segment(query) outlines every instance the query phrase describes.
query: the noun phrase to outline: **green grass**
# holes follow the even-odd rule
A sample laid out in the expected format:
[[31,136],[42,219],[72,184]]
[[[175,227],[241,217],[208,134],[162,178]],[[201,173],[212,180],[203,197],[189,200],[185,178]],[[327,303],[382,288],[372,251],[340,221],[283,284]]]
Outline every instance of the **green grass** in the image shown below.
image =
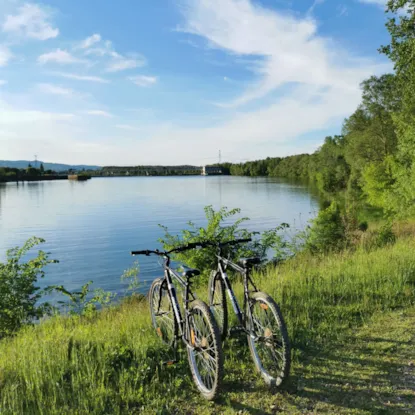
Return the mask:
[[[57,317],[44,321],[35,327],[27,328],[14,337],[0,342],[0,413],[5,414],[131,414],[137,413],[160,414],[246,413],[261,414],[281,412],[289,414],[308,413],[364,414],[368,413],[406,413],[399,405],[410,405],[409,392],[402,391],[395,374],[401,368],[394,360],[410,341],[409,336],[414,326],[414,312],[388,314],[395,309],[410,310],[415,303],[415,238],[402,237],[393,245],[370,252],[359,251],[324,257],[300,256],[275,269],[269,269],[254,278],[259,287],[273,296],[280,304],[288,325],[294,348],[293,376],[286,388],[275,395],[269,393],[253,370],[245,340],[236,339],[225,344],[226,367],[225,390],[218,403],[207,403],[202,401],[192,384],[184,352],[181,362],[173,367],[163,367],[160,362],[171,358],[171,351],[161,345],[151,327],[147,305],[133,298],[120,306],[106,309],[91,318],[81,317]],[[390,375],[394,380],[381,380]],[[392,389],[395,381],[398,389]]]

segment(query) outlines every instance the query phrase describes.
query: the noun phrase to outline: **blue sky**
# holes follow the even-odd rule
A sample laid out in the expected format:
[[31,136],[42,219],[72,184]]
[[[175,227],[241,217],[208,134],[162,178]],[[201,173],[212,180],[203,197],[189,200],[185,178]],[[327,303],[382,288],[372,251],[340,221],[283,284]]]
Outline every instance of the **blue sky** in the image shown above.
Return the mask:
[[91,0],[51,0],[41,3],[16,0],[0,0],[0,159],[33,159],[35,153],[43,161],[107,165],[168,164],[199,164],[215,162],[220,149],[223,159],[234,162],[313,151],[323,142],[325,135],[339,133],[343,119],[352,113],[360,102],[359,82],[373,74],[381,74],[392,70],[390,63],[376,51],[379,46],[388,42],[384,0],[123,0],[113,1]]

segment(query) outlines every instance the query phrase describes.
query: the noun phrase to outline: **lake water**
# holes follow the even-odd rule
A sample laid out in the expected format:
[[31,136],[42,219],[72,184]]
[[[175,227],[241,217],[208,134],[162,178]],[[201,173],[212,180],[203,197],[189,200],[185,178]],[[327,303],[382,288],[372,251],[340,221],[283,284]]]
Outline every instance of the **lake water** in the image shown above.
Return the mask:
[[[19,245],[32,236],[42,237],[47,241],[41,248],[52,253],[51,257],[60,260],[59,264],[48,265],[46,278],[41,282],[42,286],[54,284],[64,285],[69,290],[77,289],[89,280],[94,280],[94,286],[122,294],[127,284],[119,279],[123,271],[131,266],[135,260],[128,254],[133,250],[161,248],[157,240],[163,233],[158,224],[167,225],[171,233],[179,233],[190,220],[201,226],[206,224],[203,207],[210,204],[216,207],[241,208],[241,214],[251,219],[246,225],[247,229],[260,231],[272,228],[285,221],[296,229],[303,228],[318,211],[318,201],[306,186],[269,178],[254,178],[223,176],[193,177],[142,177],[120,178],[94,178],[86,182],[62,181],[0,184],[0,261],[5,258],[6,249]],[[138,257],[140,261],[140,290],[145,292],[152,280],[161,274],[156,257]]]

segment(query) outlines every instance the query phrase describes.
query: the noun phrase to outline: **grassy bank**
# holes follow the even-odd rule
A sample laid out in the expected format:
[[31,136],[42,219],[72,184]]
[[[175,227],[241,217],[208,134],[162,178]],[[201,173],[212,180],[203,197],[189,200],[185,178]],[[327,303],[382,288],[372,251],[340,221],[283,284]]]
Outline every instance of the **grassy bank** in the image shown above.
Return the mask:
[[[39,414],[224,413],[273,413],[282,408],[287,413],[313,413],[307,406],[310,396],[306,397],[304,386],[316,383],[321,388],[322,378],[332,376],[329,362],[310,360],[312,356],[319,356],[330,353],[334,362],[339,345],[355,344],[350,338],[357,328],[369,324],[374,317],[383,315],[396,308],[409,310],[415,304],[415,238],[402,236],[395,244],[369,252],[360,251],[322,257],[300,256],[275,269],[270,269],[255,278],[259,287],[274,296],[281,305],[294,346],[294,366],[292,379],[286,390],[274,395],[270,395],[254,373],[244,340],[231,340],[234,352],[230,352],[230,343],[225,344],[226,361],[225,393],[218,404],[202,403],[192,384],[184,354],[181,363],[172,367],[163,367],[160,362],[171,357],[170,352],[161,345],[150,326],[147,303],[132,299],[117,307],[107,309],[93,317],[57,317],[43,322],[38,326],[25,329],[13,338],[0,342],[0,411],[4,414]],[[343,386],[328,381],[330,394],[343,394]],[[312,392],[316,399],[331,399],[331,405],[337,405],[338,399]],[[397,328],[386,319],[381,329],[390,333]],[[366,413],[362,412],[344,412],[325,409],[326,413]],[[371,413],[394,413],[385,407],[383,412],[366,412]]]

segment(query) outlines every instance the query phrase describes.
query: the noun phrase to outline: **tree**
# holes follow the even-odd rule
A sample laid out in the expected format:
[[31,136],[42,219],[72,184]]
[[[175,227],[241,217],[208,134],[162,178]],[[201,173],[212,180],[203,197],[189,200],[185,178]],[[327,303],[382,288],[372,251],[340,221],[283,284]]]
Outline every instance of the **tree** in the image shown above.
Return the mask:
[[400,106],[393,115],[393,119],[396,126],[397,138],[397,153],[395,159],[394,177],[395,181],[393,188],[394,194],[394,209],[400,216],[407,216],[415,213],[415,99],[415,62],[413,58],[415,53],[415,0],[389,0],[387,10],[399,16],[390,18],[386,24],[392,40],[389,45],[381,47],[380,51],[388,56],[393,62],[396,75],[395,87],[401,99]]
[[45,172],[44,167],[42,162],[40,165],[40,174],[43,175],[44,175]]

